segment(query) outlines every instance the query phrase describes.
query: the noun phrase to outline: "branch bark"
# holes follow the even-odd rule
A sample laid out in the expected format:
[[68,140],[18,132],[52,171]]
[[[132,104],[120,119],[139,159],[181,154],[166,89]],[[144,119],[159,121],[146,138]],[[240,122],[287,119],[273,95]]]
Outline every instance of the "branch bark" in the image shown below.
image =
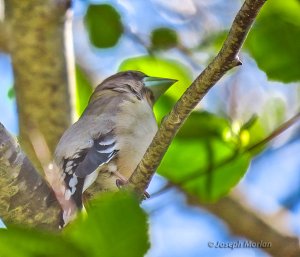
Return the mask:
[[53,192],[45,181],[34,168],[32,164],[26,156],[21,150],[17,142],[7,131],[0,122],[0,207],[0,216],[8,226],[11,223],[36,227],[52,230],[58,229],[59,220],[60,206],[55,197]]
[[264,218],[257,215],[250,207],[231,196],[227,196],[221,199],[216,204],[209,204],[201,203],[197,197],[190,195],[185,192],[183,192],[187,197],[189,203],[195,206],[207,209],[209,211],[225,221],[230,226],[230,231],[237,235],[246,237],[254,242],[258,242],[262,241],[271,243],[271,247],[261,249],[276,257],[296,257],[300,256],[299,239],[295,236],[284,235],[280,228],[275,227],[279,225],[274,222],[273,226],[269,225]]
[[217,81],[220,80],[225,73],[234,67],[241,65],[238,54],[249,31],[260,9],[267,0],[246,0],[236,16],[234,20],[229,33],[219,53],[203,72],[200,74],[182,96],[171,111],[168,116],[166,116],[152,142],[145,154],[129,181],[134,190],[141,194],[145,191],[149,184],[155,171],[159,165],[171,142],[180,128],[191,112],[212,86],[214,86]]
[[5,7],[4,0],[0,0],[0,52],[4,52],[7,53],[9,52],[8,39],[8,32],[7,27],[5,23]]
[[12,0],[6,0],[6,19],[5,24],[9,32],[9,45],[13,63],[17,103],[19,116],[20,140],[23,149],[35,164],[39,163],[31,143],[31,137],[34,131],[39,131],[44,137],[51,152],[53,152],[58,141],[62,134],[71,123],[70,99],[64,45],[64,28],[65,14],[68,2],[67,0],[47,0],[43,1],[37,0],[26,1]]
[[9,48],[7,43],[8,41],[8,34],[5,24],[5,22],[0,20],[0,52],[3,52],[7,53],[9,52]]

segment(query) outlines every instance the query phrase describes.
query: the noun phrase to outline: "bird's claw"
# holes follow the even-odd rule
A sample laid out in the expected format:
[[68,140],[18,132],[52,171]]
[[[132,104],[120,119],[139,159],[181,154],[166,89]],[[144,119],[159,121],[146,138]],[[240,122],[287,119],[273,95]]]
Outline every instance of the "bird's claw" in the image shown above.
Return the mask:
[[150,198],[150,194],[146,191],[144,191],[143,196],[144,201],[145,200]]
[[[116,179],[116,186],[120,189],[128,184],[128,181],[127,181],[120,179]],[[145,200],[150,198],[150,194],[146,191],[144,191],[143,195],[143,199]]]
[[122,189],[123,186],[128,184],[128,181],[123,180],[118,178],[117,180],[116,178],[116,186],[120,189]]

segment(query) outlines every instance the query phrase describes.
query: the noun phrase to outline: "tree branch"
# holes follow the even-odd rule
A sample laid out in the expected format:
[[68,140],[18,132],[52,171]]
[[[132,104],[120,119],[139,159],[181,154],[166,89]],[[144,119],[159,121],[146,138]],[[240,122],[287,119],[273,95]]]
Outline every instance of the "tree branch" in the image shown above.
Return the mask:
[[11,223],[36,227],[52,230],[58,229],[60,206],[56,199],[52,190],[35,169],[27,157],[21,150],[17,142],[7,131],[0,122],[0,207],[0,216],[8,226]]
[[262,140],[249,147],[245,149],[245,152],[250,152],[260,148],[261,147],[265,145],[271,141],[276,137],[285,131],[297,122],[299,121],[300,117],[300,112],[298,112],[291,118],[282,124],[277,128],[268,136]]
[[37,0],[26,1],[12,0],[5,0],[6,16],[5,25],[8,26],[10,51],[14,68],[16,96],[19,116],[20,137],[19,137],[22,148],[30,158],[34,164],[40,167],[38,159],[33,149],[30,136],[36,130],[40,132],[44,137],[52,154],[58,141],[62,134],[71,123],[70,93],[69,94],[64,42],[64,34],[65,14],[69,0],[47,0],[43,1]]
[[0,20],[0,52],[5,52],[5,53],[9,52],[9,48],[7,43],[8,41],[8,32],[4,22]]
[[171,142],[180,128],[191,112],[212,86],[228,71],[236,66],[241,65],[238,54],[249,31],[260,9],[267,0],[246,0],[234,20],[229,33],[219,53],[203,72],[195,80],[182,96],[171,111],[168,116],[166,116],[161,125],[150,146],[146,152],[142,160],[130,178],[129,181],[134,190],[141,194],[143,193],[148,186],[154,173],[161,161]]
[[188,201],[192,205],[207,209],[210,212],[216,215],[225,221],[229,226],[231,231],[235,234],[241,236],[246,237],[254,242],[258,242],[262,241],[271,243],[271,247],[261,249],[276,257],[296,257],[300,256],[299,240],[296,236],[284,235],[281,228],[279,226],[278,222],[267,222],[270,217],[259,216],[248,206],[232,196],[227,196],[221,199],[216,204],[209,204],[201,203],[198,198],[184,192],[185,195],[187,195]]
[[6,54],[9,50],[8,43],[8,31],[7,27],[5,23],[5,5],[4,0],[0,0],[0,52],[6,52]]

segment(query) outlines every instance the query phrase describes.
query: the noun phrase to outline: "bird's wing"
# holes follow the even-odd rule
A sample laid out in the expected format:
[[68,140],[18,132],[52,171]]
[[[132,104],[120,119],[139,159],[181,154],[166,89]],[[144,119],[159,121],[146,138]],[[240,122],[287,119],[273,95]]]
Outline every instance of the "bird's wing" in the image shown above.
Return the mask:
[[[64,158],[63,161],[63,178],[65,183],[66,189],[64,195],[65,199],[68,200],[72,197],[72,198],[78,209],[82,209],[82,194],[84,183],[84,178],[80,178],[75,175],[75,171],[78,166],[84,159],[86,155],[86,149],[85,149],[78,152],[71,158]],[[64,222],[62,223],[65,223],[65,218],[63,217]]]
[[116,148],[116,139],[114,134],[111,130],[108,134],[101,135],[93,140],[93,144],[90,148],[85,150],[86,152],[84,159],[80,162],[75,171],[75,175],[79,177],[79,178],[83,178],[89,175],[95,171],[99,167],[107,163],[117,155],[118,151]]
[[117,155],[118,151],[116,148],[116,140],[114,135],[112,131],[106,134],[103,134],[93,140],[93,144],[91,144],[91,147],[82,149],[78,151],[70,158],[64,158],[63,163],[64,179],[67,189],[65,193],[65,198],[68,200],[71,196],[76,204],[78,208],[82,209],[82,193],[85,181],[85,178],[96,170],[101,166],[107,163]]

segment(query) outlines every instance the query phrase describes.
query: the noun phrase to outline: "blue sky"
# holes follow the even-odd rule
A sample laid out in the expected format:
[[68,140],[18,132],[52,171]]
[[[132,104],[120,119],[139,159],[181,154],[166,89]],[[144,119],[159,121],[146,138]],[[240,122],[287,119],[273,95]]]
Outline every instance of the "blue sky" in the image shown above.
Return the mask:
[[16,134],[18,133],[17,117],[16,112],[16,106],[15,99],[12,99],[8,98],[8,93],[11,88],[12,88],[13,84],[13,74],[12,70],[11,61],[8,55],[7,55],[0,53],[0,93],[1,91],[0,98],[0,120],[3,124],[11,133]]

